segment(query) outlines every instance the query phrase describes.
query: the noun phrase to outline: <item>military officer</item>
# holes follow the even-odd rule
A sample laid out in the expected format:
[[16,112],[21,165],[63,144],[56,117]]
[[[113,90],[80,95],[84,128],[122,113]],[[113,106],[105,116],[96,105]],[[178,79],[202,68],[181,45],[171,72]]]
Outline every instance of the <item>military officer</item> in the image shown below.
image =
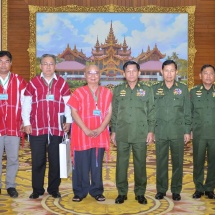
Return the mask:
[[[193,122],[192,124],[193,140],[193,161],[194,165],[193,174],[193,178],[196,190],[192,198],[198,199],[205,193],[206,196],[211,199],[215,199],[214,189],[215,187],[215,158],[214,160],[215,152],[215,134],[214,130],[215,126],[215,87],[214,83],[215,79],[215,70],[214,66],[210,65],[203,65],[201,69],[200,76],[201,81],[202,79],[202,84],[195,87],[190,91],[191,101],[191,110]],[[204,180],[204,164],[207,156],[207,173],[205,183]]]
[[183,161],[184,151],[184,143],[190,142],[191,118],[190,101],[189,94],[187,86],[175,80],[177,73],[177,64],[172,60],[167,60],[162,64],[162,68],[161,72],[163,77],[163,81],[154,85],[153,86],[155,100],[156,120],[155,130],[156,156],[156,183],[157,193],[155,196],[156,199],[163,199],[168,189],[168,170],[169,150],[170,148],[172,163],[172,178],[171,185],[172,199],[176,201],[182,200],[181,199],[180,193],[182,189]]
[[113,109],[111,123],[111,132],[112,130],[111,138],[112,142],[117,146],[116,180],[116,184],[118,191],[118,196],[115,201],[116,204],[121,204],[127,199],[128,185],[127,173],[131,148],[133,153],[135,187],[134,185],[135,199],[141,204],[147,204],[147,201],[144,195],[146,190],[147,179],[146,174],[146,155],[147,143],[153,142],[154,138],[154,119],[155,115],[154,108],[154,101],[152,88],[148,87],[146,84],[138,82],[138,78],[140,74],[140,65],[133,61],[128,61],[123,65],[124,75],[126,82],[115,87],[113,93]]

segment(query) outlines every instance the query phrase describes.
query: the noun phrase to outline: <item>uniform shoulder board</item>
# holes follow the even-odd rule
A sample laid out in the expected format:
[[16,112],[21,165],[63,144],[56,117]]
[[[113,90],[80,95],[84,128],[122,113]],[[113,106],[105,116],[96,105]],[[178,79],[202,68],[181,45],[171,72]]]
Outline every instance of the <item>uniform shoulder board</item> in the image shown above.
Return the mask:
[[194,85],[191,89],[191,90],[197,88],[198,86],[197,84],[195,87]]
[[160,83],[159,81],[154,81],[154,83],[153,81],[151,85],[153,86],[156,85]]
[[179,83],[187,86],[187,83],[180,81]]
[[139,82],[142,86],[143,85],[150,87],[151,86],[150,82],[146,81],[141,81]]

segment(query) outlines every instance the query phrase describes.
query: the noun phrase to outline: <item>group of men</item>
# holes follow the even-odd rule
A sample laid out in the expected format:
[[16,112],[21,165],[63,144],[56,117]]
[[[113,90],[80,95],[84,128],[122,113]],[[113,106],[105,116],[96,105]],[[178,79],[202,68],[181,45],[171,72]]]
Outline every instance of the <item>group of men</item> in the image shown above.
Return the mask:
[[[171,153],[172,167],[172,176],[171,185],[172,199],[176,201],[181,200],[183,168],[184,145],[193,138],[193,178],[196,190],[192,198],[200,198],[204,193],[208,198],[215,199],[214,189],[215,185],[215,162],[213,156],[215,152],[215,134],[213,130],[215,123],[215,68],[211,65],[203,65],[200,74],[202,84],[195,87],[189,92],[186,85],[176,81],[177,66],[174,61],[168,60],[163,63],[161,72],[164,80],[151,86],[139,81],[140,65],[134,61],[128,61],[123,66],[125,82],[115,87],[113,91],[100,85],[100,72],[97,65],[87,65],[84,73],[87,85],[77,88],[71,95],[69,87],[62,77],[55,74],[56,59],[54,55],[46,54],[41,57],[40,64],[41,74],[33,78],[28,84],[21,77],[10,72],[12,57],[9,51],[0,51],[0,148],[1,157],[5,149],[7,158],[6,177],[6,187],[8,194],[12,197],[17,197],[18,193],[16,189],[15,179],[18,169],[18,160],[20,137],[24,131],[29,135],[32,161],[32,185],[33,191],[29,198],[35,199],[44,194],[44,180],[46,165],[46,150],[48,154],[49,167],[47,192],[54,198],[60,198],[59,186],[61,181],[59,171],[59,145],[62,141],[63,134],[72,128],[71,142],[72,162],[73,160],[72,181],[74,196],[72,200],[79,203],[89,194],[98,201],[105,201],[102,174],[102,165],[105,150],[108,160],[110,147],[110,138],[117,149],[116,176],[116,185],[118,193],[115,203],[120,204],[127,200],[128,186],[127,175],[130,153],[133,152],[134,172],[134,187],[135,199],[141,204],[148,204],[145,195],[147,182],[146,165],[147,145],[155,142],[156,148],[156,185],[157,193],[154,197],[159,200],[164,198],[168,189],[168,171],[169,149]],[[66,120],[62,129],[58,121],[58,114],[65,114]],[[204,179],[204,168],[206,156],[208,165],[206,181]],[[111,122],[111,137],[109,133],[109,122]],[[2,163],[0,163],[0,176],[2,172]],[[0,183],[0,191],[3,184]]]

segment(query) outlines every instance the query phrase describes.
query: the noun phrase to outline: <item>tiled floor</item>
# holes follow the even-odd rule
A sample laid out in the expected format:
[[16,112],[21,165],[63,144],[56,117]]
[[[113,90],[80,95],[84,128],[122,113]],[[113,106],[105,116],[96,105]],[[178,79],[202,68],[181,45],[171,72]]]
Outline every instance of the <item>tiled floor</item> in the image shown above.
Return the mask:
[[[111,154],[111,160],[106,164],[104,161],[103,173],[106,201],[102,202],[98,202],[93,198],[89,196],[79,203],[76,203],[72,201],[73,194],[71,184],[71,178],[63,179],[60,187],[60,191],[62,195],[62,199],[54,199],[46,193],[38,199],[32,200],[28,198],[32,191],[31,186],[31,163],[29,146],[27,142],[24,147],[20,149],[20,166],[17,178],[17,189],[19,193],[19,197],[15,199],[10,198],[7,194],[4,183],[5,179],[5,157],[4,155],[2,182],[3,182],[2,193],[0,196],[0,213],[7,215],[25,215],[30,214],[43,215],[66,214],[70,215],[83,214],[145,214],[149,215],[160,214],[181,214],[185,215],[192,214],[215,214],[215,200],[209,200],[204,195],[201,199],[197,200],[192,199],[192,195],[194,191],[194,186],[192,180],[192,145],[190,144],[185,148],[184,171],[183,190],[181,194],[182,200],[178,202],[174,202],[171,197],[171,193],[169,191],[163,200],[159,201],[154,198],[156,193],[155,180],[155,162],[154,145],[150,145],[148,148],[147,167],[148,181],[146,196],[148,201],[148,205],[141,205],[134,199],[133,186],[133,174],[132,155],[128,173],[129,187],[128,200],[126,200],[124,204],[118,205],[114,203],[117,193],[115,185],[115,169],[116,151],[114,147],[112,147]],[[45,188],[47,183],[47,177],[45,180]]]

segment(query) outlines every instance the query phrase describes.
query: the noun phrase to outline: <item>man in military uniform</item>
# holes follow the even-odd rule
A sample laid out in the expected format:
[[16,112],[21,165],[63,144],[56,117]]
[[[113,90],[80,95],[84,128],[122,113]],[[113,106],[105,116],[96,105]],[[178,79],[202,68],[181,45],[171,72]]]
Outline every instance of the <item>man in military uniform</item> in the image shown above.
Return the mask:
[[170,148],[172,163],[172,178],[171,185],[172,199],[176,201],[182,200],[181,199],[180,193],[182,189],[183,161],[184,151],[184,144],[190,141],[191,119],[190,101],[189,94],[187,86],[175,80],[177,73],[177,64],[172,60],[167,60],[162,64],[162,68],[161,72],[163,76],[163,81],[154,85],[153,86],[155,100],[156,118],[155,132],[156,150],[156,183],[157,193],[155,196],[156,199],[163,199],[168,189],[168,170],[169,150]]
[[154,119],[155,115],[154,108],[154,101],[152,88],[138,81],[138,78],[140,74],[140,65],[133,61],[128,61],[123,65],[124,75],[126,82],[115,87],[113,93],[113,109],[111,123],[111,139],[115,146],[117,146],[116,180],[116,184],[118,191],[118,196],[115,201],[116,204],[121,204],[127,199],[128,183],[127,175],[130,153],[132,149],[133,154],[135,187],[134,185],[135,199],[141,204],[147,204],[147,201],[144,195],[146,190],[147,179],[146,174],[146,155],[147,143],[153,142],[154,138]]
[[[214,160],[215,152],[215,96],[215,87],[214,83],[215,79],[215,70],[214,66],[210,65],[205,65],[201,68],[200,77],[201,81],[202,79],[202,84],[195,87],[190,91],[191,99],[191,109],[193,121],[192,125],[193,139],[193,164],[194,162],[193,177],[196,191],[193,195],[193,198],[197,199],[201,197],[205,193],[206,196],[211,199],[215,199],[214,189],[215,187],[215,158]],[[204,183],[204,164],[207,156],[207,175]]]

